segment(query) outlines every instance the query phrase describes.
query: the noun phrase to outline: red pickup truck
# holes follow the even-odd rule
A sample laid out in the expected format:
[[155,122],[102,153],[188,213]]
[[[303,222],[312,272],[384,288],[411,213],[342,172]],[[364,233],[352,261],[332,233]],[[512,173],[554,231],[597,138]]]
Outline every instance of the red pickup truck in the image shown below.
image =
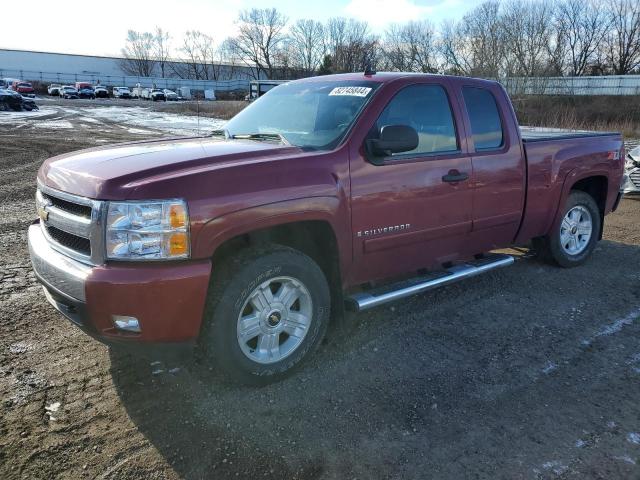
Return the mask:
[[583,264],[602,235],[603,217],[618,206],[623,171],[623,142],[620,134],[519,128],[506,91],[496,82],[447,76],[383,73],[334,75],[294,81],[274,88],[209,136],[129,143],[66,154],[46,160],[38,173],[37,206],[40,218],[28,230],[32,265],[49,301],[74,323],[102,341],[146,345],[196,344],[206,359],[237,380],[261,384],[290,373],[321,341],[330,318],[342,316],[345,307],[359,311],[513,263],[512,257],[490,251],[532,240],[537,251],[564,268]]

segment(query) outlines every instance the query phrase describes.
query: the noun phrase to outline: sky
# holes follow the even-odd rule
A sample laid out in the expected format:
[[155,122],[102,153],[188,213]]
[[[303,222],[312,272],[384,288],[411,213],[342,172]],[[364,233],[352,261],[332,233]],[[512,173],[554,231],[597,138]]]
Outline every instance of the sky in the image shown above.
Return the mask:
[[302,18],[310,18],[323,21],[335,16],[343,16],[368,21],[375,33],[383,33],[387,25],[392,22],[402,23],[411,20],[427,19],[437,24],[446,19],[458,19],[482,0],[291,0],[113,0],[102,2],[77,2],[63,3],[64,8],[52,8],[52,0],[30,0],[28,14],[20,14],[21,21],[5,21],[0,30],[0,48],[82,54],[105,56],[119,55],[129,29],[140,31],[153,31],[157,25],[169,32],[174,46],[178,46],[184,33],[189,30],[199,30],[211,36],[218,42],[233,34],[238,13],[242,9],[276,7],[292,21]]

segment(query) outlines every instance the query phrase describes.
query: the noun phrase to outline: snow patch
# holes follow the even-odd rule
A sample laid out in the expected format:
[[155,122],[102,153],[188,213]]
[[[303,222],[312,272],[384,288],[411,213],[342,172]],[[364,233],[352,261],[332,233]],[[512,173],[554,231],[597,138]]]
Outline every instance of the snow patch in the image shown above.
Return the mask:
[[614,456],[613,458],[617,460],[620,460],[626,463],[633,464],[631,465],[636,465],[636,461],[629,456],[627,455],[623,455],[625,456]]
[[545,470],[550,470],[557,475],[561,475],[568,470],[568,466],[559,461],[550,461],[543,464],[542,463],[542,468]]
[[34,123],[33,126],[38,128],[53,129],[72,129],[73,125],[69,121],[65,120],[53,120],[49,121],[46,121]]
[[4,112],[0,112],[0,123],[5,124],[9,124],[14,122],[17,120],[22,120],[41,117],[54,114],[56,113],[56,110],[49,108],[45,108],[38,110],[34,111]]
[[638,445],[640,445],[640,433],[634,432],[632,432],[627,435],[627,440],[631,443]]
[[603,336],[608,336],[620,332],[624,326],[632,325],[640,316],[640,307],[623,318],[616,321],[611,324],[603,326],[601,330],[589,339],[582,340],[582,345],[589,346],[596,339]]

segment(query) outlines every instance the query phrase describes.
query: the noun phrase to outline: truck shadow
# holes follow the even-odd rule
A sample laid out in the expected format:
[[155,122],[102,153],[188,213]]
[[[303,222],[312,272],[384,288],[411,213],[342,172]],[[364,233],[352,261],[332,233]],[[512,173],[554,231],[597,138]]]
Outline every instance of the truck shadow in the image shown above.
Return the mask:
[[[623,338],[635,352],[618,346],[616,352],[605,350],[609,336],[597,336],[606,325],[626,316],[640,304],[640,291],[637,288],[640,247],[603,240],[591,261],[578,269],[560,270],[525,256],[512,267],[352,317],[346,327],[334,328],[325,344],[303,369],[287,380],[261,388],[231,386],[220,381],[214,368],[194,363],[169,363],[163,360],[144,360],[117,351],[111,351],[113,381],[129,416],[140,431],[182,478],[419,478],[424,472],[439,469],[439,478],[465,478],[482,465],[488,478],[496,474],[513,478],[530,475],[531,469],[549,458],[544,456],[575,442],[581,432],[597,428],[598,411],[616,410],[619,423],[627,420],[626,403],[640,394],[637,382],[611,389],[613,365],[625,365],[628,353],[636,353],[640,334],[637,324],[629,325],[630,334]],[[585,371],[590,373],[591,382],[583,382]],[[501,460],[487,468],[494,456]]]

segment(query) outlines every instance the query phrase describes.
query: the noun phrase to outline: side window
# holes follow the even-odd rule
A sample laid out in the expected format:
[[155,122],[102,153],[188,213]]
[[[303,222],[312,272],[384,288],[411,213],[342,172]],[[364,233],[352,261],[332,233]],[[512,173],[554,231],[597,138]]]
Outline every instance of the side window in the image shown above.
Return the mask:
[[373,134],[377,136],[384,125],[407,125],[412,127],[417,131],[419,139],[418,147],[412,151],[393,154],[394,157],[401,157],[419,154],[431,154],[458,150],[458,146],[453,117],[448,98],[444,88],[438,85],[413,85],[405,88],[395,95],[381,114],[376,123]]
[[485,89],[470,87],[464,87],[462,90],[464,99],[471,125],[472,134],[476,150],[484,150],[499,149],[503,144],[503,130],[497,104],[495,98],[491,92]]

